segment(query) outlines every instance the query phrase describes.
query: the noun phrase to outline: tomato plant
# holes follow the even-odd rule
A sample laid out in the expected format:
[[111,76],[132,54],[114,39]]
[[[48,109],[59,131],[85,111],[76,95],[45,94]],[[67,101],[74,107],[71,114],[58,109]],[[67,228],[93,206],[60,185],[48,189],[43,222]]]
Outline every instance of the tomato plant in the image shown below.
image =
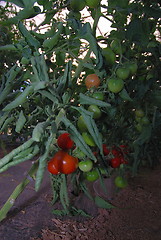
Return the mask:
[[92,182],[96,181],[99,177],[98,171],[95,169],[93,169],[93,170],[86,173],[85,172],[85,177],[88,181]]
[[124,85],[124,83],[122,79],[118,78],[110,78],[108,81],[108,90],[114,93],[118,93],[119,92],[123,89]]
[[88,75],[85,79],[85,84],[88,90],[89,89],[93,87],[97,87],[95,88],[99,87],[99,86],[101,82],[99,78],[96,74],[92,74]]
[[92,167],[93,169],[93,162],[90,160],[86,160],[84,161],[80,161],[79,164],[79,169],[84,172],[88,172],[91,171]]
[[60,148],[63,150],[67,150],[71,149],[74,145],[74,143],[72,139],[70,138],[70,134],[68,133],[63,133],[60,135],[59,136],[57,140],[57,144],[59,147]]
[[115,185],[119,188],[123,188],[127,187],[128,183],[126,179],[120,176],[117,176],[114,181]]
[[[43,1],[39,0],[40,8],[33,5],[37,3],[29,0],[29,8],[24,1],[18,1],[13,1],[20,8],[3,16],[8,8],[8,1],[0,19],[6,27],[0,25],[0,87],[0,134],[6,136],[14,142],[18,139],[20,144],[17,148],[0,160],[0,173],[5,171],[10,167],[38,156],[38,160],[34,162],[32,169],[35,180],[35,190],[39,190],[44,174],[46,165],[51,173],[52,183],[54,191],[54,202],[61,200],[64,207],[64,213],[74,213],[73,209],[68,198],[69,189],[67,184],[74,185],[73,189],[82,192],[88,192],[84,185],[87,178],[91,179],[94,170],[94,180],[103,173],[108,177],[117,172],[122,173],[128,171],[135,175],[145,159],[151,168],[158,163],[161,149],[160,140],[161,117],[160,112],[161,107],[160,72],[160,44],[159,40],[160,14],[160,6],[157,1],[115,0],[102,1],[98,0]],[[80,165],[92,161],[93,166],[90,170],[90,164],[83,166],[87,173],[82,173],[80,168],[77,172],[78,159],[82,159]],[[44,13],[44,20],[38,26],[31,17]],[[100,27],[100,19],[105,22],[109,21],[111,28]],[[65,174],[73,173],[71,178]],[[86,12],[80,12],[85,8]],[[8,214],[2,209],[0,217],[2,212]],[[97,35],[101,31],[101,36]],[[10,196],[14,199],[14,195]]]

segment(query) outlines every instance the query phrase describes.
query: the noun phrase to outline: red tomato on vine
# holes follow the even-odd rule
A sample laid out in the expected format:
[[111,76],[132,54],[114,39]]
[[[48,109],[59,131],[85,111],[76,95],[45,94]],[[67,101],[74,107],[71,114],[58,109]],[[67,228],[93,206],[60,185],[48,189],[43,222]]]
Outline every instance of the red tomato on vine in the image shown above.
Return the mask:
[[54,156],[48,163],[48,171],[53,174],[56,175],[60,173],[67,174],[69,174],[75,171],[77,171],[76,170],[78,166],[78,158],[72,156],[67,153],[67,152],[60,150]]
[[110,164],[112,168],[118,168],[120,166],[121,162],[120,157],[115,157],[111,159]]
[[73,148],[74,143],[72,139],[70,138],[70,134],[68,133],[64,133],[60,135],[57,140],[57,145],[63,150],[68,150],[72,148]]
[[101,82],[99,78],[96,74],[89,74],[86,78],[85,80],[85,84],[88,90],[89,89],[93,87],[97,87],[95,88],[99,87],[99,86]]

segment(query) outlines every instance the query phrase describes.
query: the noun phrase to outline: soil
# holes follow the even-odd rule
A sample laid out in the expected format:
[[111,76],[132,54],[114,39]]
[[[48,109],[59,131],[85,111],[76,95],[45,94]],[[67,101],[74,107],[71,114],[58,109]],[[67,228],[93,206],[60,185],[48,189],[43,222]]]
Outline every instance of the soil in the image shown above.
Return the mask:
[[[83,209],[92,216],[88,218],[79,216],[73,217],[58,217],[52,214],[53,207],[51,203],[52,195],[49,176],[47,172],[45,173],[45,177],[39,192],[35,192],[34,187],[34,180],[29,184],[16,201],[13,207],[8,214],[6,219],[0,223],[0,239],[3,240],[79,240],[136,240],[161,240],[161,164],[152,170],[147,168],[141,169],[136,177],[129,177],[128,181],[129,183],[126,188],[118,192],[114,196],[110,192],[110,196],[106,196],[117,208],[108,210],[99,208],[90,200],[83,195],[75,198],[75,201],[79,207]],[[5,172],[0,174],[0,207],[2,207],[16,186],[21,182],[27,171],[32,164],[32,161],[27,161],[15,167],[12,167]],[[98,186],[95,186],[100,196],[101,196]],[[3,151],[1,149],[1,156],[3,155]]]

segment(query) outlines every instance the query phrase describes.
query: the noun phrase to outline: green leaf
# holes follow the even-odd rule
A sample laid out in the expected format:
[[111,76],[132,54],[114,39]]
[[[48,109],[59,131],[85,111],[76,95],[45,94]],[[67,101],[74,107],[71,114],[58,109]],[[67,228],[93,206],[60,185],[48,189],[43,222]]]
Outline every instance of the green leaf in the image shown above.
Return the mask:
[[96,196],[95,199],[95,203],[98,207],[106,209],[112,209],[116,208],[114,205],[106,201],[102,198],[98,196]]
[[75,109],[79,111],[81,114],[85,122],[89,132],[93,138],[94,141],[98,147],[100,151],[101,155],[103,155],[102,148],[102,139],[96,124],[93,118],[92,119],[93,113],[90,112],[86,110],[82,107],[76,107]]
[[149,7],[147,6],[143,8],[143,11],[150,17],[154,17],[155,19],[159,19],[161,15],[161,9],[154,9],[153,7]]
[[119,94],[122,99],[128,101],[134,101],[132,99],[127,92],[125,88],[119,93]]
[[47,123],[45,122],[41,122],[37,124],[34,129],[32,133],[32,139],[37,142],[40,142],[43,134],[47,125]]
[[22,35],[30,46],[35,47],[37,50],[40,46],[40,42],[33,36],[31,34],[23,24],[21,21],[18,25],[20,31]]
[[62,94],[66,88],[72,87],[71,86],[71,67],[72,63],[70,60],[66,65],[65,70],[63,75],[59,80],[57,84],[58,84],[57,90],[59,94]]
[[92,30],[90,24],[91,23],[87,23],[83,25],[83,26],[80,30],[80,38],[84,39],[89,42],[90,46],[90,48],[93,52],[95,54],[96,58],[97,69],[100,69],[102,66],[103,62],[103,58],[98,45],[97,42],[96,38],[93,35]]
[[100,100],[98,100],[92,97],[90,97],[84,94],[80,93],[79,95],[80,99],[79,100],[80,104],[83,104],[86,105],[84,104],[91,105],[91,104],[96,105],[102,107],[109,107],[112,105],[110,104]]
[[7,1],[9,0],[4,0],[5,2],[9,2],[13,3],[18,6],[22,8],[26,7],[25,6],[24,1],[22,0],[13,0]]
[[89,146],[85,143],[83,138],[82,137],[82,136],[77,130],[75,126],[65,117],[64,118],[63,116],[62,121],[65,125],[68,131],[71,135],[71,136],[77,147],[79,147],[83,153],[84,152],[86,155],[86,156],[95,161],[97,161],[95,156],[93,154]]
[[26,121],[26,117],[25,117],[23,112],[21,109],[19,116],[17,120],[16,125],[15,131],[18,133],[20,132],[24,125]]
[[26,8],[27,7],[32,7],[33,6],[35,2],[38,2],[35,0],[26,0],[28,1],[24,0],[20,0],[23,1],[23,2]]
[[147,46],[149,37],[149,32],[148,25],[144,25],[149,23],[147,22],[148,21],[144,22],[143,21],[143,20],[136,18],[138,19],[133,19],[129,24],[127,27],[126,37],[131,41],[134,42],[138,42],[136,43],[141,44]]
[[144,126],[142,131],[139,137],[137,137],[139,138],[135,140],[135,144],[136,143],[140,145],[144,144],[144,143],[149,141],[151,137],[152,131],[152,126],[150,125],[146,125],[148,126]]
[[83,191],[90,200],[94,201],[94,199],[89,190],[85,182],[80,182],[80,186]]

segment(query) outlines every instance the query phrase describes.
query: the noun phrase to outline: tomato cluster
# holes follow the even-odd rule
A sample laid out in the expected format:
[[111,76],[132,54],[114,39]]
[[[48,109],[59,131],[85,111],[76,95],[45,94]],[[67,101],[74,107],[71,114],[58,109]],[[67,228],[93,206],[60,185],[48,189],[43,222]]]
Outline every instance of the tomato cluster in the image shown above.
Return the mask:
[[150,124],[149,118],[147,117],[142,109],[136,109],[135,112],[135,116],[136,126],[135,124],[136,129],[140,132],[142,132],[143,127]]
[[60,173],[67,174],[69,174],[75,171],[77,171],[76,170],[78,166],[78,158],[72,156],[67,152],[74,147],[74,141],[70,138],[70,134],[66,132],[58,136],[57,143],[58,147],[62,149],[58,151],[48,163],[48,171],[53,174],[56,175]]
[[108,159],[109,157],[110,162],[109,162],[111,167],[113,168],[117,168],[120,167],[121,164],[126,164],[128,163],[126,159],[125,158],[125,157],[128,153],[129,151],[127,146],[125,145],[121,145],[118,147],[114,146],[114,147],[111,148],[113,149],[109,149],[106,144],[103,144],[103,152],[105,157],[106,155]]

